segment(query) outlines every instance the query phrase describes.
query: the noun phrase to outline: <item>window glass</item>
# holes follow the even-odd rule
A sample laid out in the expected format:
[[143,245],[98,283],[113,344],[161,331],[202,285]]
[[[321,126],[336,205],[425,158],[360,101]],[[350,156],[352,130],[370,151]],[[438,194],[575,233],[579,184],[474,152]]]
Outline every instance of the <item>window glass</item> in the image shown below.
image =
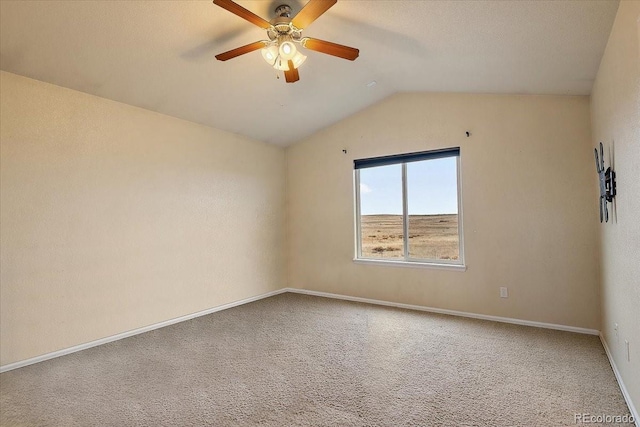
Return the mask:
[[457,160],[456,156],[445,158],[407,163],[408,238],[408,258],[446,260],[459,260],[459,254]]
[[360,169],[360,209],[361,241],[362,245],[361,256],[365,258],[404,258],[403,247],[403,207],[402,184],[402,164]]

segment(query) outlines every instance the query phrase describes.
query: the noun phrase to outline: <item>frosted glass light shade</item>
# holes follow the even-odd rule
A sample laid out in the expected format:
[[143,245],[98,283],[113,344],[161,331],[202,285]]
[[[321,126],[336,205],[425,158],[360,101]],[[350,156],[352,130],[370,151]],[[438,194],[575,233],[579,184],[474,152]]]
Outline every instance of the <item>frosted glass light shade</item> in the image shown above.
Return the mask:
[[[304,63],[308,56],[306,56],[297,51],[291,60],[292,60],[293,64],[296,69],[300,67]],[[281,57],[278,57],[273,66],[276,69],[282,71],[286,71],[289,69],[288,65],[288,61]]]
[[283,60],[287,61],[294,58],[297,52],[297,50],[295,46],[295,44],[290,41],[286,41],[282,43],[281,43],[279,47],[279,52],[280,56]]
[[269,64],[269,65],[274,66],[278,57],[278,47],[274,45],[262,49],[261,51],[263,59]]

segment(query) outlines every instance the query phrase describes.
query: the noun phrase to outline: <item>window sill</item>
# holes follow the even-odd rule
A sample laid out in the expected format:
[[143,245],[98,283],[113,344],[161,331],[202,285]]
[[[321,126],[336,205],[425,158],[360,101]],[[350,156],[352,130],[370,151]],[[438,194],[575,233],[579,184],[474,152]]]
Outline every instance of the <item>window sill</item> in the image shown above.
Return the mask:
[[395,267],[414,268],[439,269],[458,271],[466,271],[466,265],[440,263],[420,262],[400,261],[365,259],[356,258],[352,260],[356,264],[374,265]]

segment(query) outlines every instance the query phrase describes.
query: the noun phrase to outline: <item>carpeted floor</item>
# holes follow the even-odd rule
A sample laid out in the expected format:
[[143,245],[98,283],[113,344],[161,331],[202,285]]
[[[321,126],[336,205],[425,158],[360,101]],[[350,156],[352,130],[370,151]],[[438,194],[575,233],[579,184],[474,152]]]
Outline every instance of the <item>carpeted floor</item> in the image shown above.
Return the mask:
[[575,426],[574,414],[618,415],[629,413],[598,337],[361,304],[287,293],[6,373],[0,374],[0,426],[443,426]]

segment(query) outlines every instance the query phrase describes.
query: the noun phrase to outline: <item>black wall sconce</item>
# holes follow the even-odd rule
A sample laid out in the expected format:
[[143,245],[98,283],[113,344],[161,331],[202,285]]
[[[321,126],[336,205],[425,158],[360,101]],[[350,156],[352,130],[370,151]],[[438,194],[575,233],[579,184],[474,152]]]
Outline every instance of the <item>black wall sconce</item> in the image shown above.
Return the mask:
[[616,183],[615,179],[616,175],[611,166],[605,169],[604,160],[603,144],[600,141],[600,156],[598,156],[598,151],[596,147],[595,151],[596,170],[599,176],[600,196],[600,222],[608,222],[609,217],[608,213],[607,202],[612,203],[614,198],[616,195]]

